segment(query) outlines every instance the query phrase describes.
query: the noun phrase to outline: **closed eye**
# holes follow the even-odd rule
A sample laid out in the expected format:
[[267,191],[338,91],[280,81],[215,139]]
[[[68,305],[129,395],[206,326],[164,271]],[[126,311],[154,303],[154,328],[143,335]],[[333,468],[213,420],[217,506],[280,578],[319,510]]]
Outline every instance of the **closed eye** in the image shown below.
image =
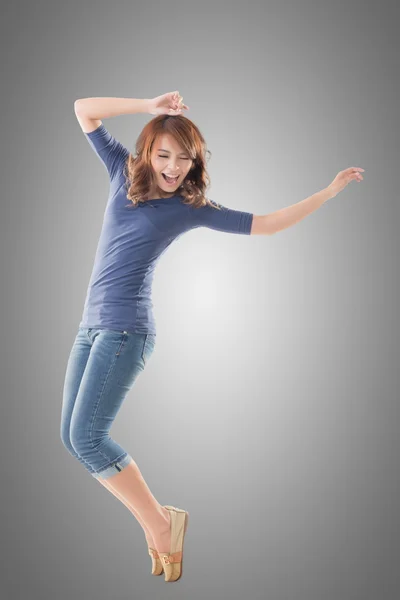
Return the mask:
[[[168,156],[164,155],[158,155],[159,157],[164,158],[168,158]],[[189,160],[189,158],[182,158],[185,160]]]

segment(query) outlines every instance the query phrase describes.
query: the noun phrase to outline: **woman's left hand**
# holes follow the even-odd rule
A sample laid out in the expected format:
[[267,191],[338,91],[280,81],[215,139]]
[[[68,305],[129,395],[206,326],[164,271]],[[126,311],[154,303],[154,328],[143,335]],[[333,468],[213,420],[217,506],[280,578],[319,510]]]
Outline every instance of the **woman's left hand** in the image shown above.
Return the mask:
[[363,180],[363,177],[360,172],[364,172],[364,169],[351,167],[339,172],[331,183],[328,187],[332,192],[333,196],[334,197],[346,187],[350,182],[350,181],[355,180],[359,182]]

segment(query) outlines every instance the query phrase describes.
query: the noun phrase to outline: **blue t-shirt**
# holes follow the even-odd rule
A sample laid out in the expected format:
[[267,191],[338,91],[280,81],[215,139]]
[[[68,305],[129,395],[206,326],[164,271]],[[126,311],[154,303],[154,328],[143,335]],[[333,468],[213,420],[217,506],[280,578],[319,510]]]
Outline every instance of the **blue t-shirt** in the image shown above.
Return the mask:
[[118,330],[131,332],[156,334],[156,329],[151,292],[154,270],[159,259],[173,241],[189,230],[199,227],[205,227],[223,232],[250,235],[253,214],[227,208],[219,204],[222,210],[207,206],[196,208],[183,204],[184,196],[178,195],[167,198],[149,200],[135,207],[126,197],[128,189],[123,171],[129,152],[120,142],[115,139],[102,123],[96,130],[84,134],[109,173],[110,189],[92,272],[88,288],[80,327]]

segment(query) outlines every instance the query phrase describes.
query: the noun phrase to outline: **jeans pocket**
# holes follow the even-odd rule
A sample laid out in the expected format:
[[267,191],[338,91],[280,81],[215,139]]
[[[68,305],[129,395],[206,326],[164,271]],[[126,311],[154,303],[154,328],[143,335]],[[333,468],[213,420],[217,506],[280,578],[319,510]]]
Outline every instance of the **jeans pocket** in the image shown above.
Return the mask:
[[123,348],[128,336],[128,334],[126,331],[122,331],[120,332],[121,338],[120,343],[116,353],[116,356],[119,356]]
[[142,354],[141,359],[142,357],[143,365],[145,366],[148,360],[152,354],[154,350],[155,345],[155,341],[156,335],[154,334],[146,334],[143,347]]

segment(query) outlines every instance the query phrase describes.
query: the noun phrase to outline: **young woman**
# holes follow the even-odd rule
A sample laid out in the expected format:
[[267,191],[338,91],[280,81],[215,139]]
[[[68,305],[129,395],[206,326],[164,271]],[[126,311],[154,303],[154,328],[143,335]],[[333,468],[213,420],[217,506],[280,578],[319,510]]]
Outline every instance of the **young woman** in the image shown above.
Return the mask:
[[[247,212],[230,209],[207,198],[205,194],[209,184],[206,163],[206,143],[197,126],[182,114],[189,109],[178,92],[171,92],[152,99],[102,98],[79,99],[75,103],[75,113],[87,140],[108,171],[110,187],[103,223],[81,321],[70,353],[65,376],[61,420],[61,439],[66,448],[97,480],[129,509],[143,528],[155,575],[165,574],[165,581],[177,581],[182,575],[183,543],[187,525],[188,512],[169,505],[161,506],[151,492],[134,460],[108,433],[127,394],[151,357],[155,347],[156,331],[151,294],[154,269],[160,257],[172,242],[189,230],[202,226],[229,233],[270,235],[292,225],[313,212],[329,199],[334,197],[353,179],[362,181],[361,168],[352,168],[341,171],[327,188],[292,206],[267,215],[257,216]],[[142,112],[156,115],[143,129],[137,140],[134,156],[107,130],[100,119]]]

